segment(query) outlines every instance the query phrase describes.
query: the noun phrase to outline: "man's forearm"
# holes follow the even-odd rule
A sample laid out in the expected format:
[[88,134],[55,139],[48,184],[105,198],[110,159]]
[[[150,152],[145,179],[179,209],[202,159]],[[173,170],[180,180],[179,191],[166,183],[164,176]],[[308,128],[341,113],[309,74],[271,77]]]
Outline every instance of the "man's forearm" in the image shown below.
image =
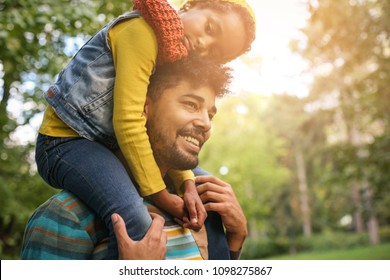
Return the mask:
[[240,251],[242,247],[247,236],[247,231],[243,231],[242,233],[235,233],[227,232],[227,239],[230,252],[231,251],[236,252]]
[[226,233],[227,237],[228,247],[229,245],[230,256],[232,260],[237,260],[239,259],[244,242],[248,234],[246,227],[242,232],[238,233],[234,232],[235,233],[229,232]]

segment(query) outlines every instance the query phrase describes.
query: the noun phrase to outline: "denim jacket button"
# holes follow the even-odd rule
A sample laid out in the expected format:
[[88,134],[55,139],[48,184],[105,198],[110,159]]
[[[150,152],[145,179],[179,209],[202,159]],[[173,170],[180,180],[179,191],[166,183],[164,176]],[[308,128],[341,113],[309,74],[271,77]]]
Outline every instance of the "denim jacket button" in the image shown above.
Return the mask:
[[53,98],[55,95],[55,93],[52,88],[49,88],[48,93],[47,91],[47,95],[49,98]]

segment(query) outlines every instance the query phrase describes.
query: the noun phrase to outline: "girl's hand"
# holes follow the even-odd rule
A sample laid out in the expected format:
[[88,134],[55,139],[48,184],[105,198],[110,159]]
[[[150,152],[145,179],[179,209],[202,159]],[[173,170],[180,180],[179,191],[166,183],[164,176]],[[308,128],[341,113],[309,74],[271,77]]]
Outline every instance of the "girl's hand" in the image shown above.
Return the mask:
[[207,216],[206,210],[197,192],[195,182],[191,180],[188,180],[183,183],[183,194],[184,192],[183,198],[189,218],[185,217],[182,219],[182,223],[178,223],[184,226],[197,231],[201,229]]

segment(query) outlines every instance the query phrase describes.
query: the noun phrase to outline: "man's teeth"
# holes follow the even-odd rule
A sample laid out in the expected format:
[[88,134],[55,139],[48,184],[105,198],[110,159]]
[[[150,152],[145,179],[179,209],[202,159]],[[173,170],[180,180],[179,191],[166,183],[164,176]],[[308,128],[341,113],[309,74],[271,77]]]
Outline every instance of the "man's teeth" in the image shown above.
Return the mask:
[[196,139],[192,137],[186,136],[185,135],[184,139],[189,142],[195,144],[197,146],[199,146],[199,141]]

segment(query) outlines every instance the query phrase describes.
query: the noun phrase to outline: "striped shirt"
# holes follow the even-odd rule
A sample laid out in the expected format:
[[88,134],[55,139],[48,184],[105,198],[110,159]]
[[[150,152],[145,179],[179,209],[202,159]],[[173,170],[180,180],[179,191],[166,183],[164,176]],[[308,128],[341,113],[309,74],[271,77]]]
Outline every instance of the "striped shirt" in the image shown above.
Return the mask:
[[[108,244],[108,231],[101,219],[89,208],[85,205],[76,197],[72,194],[66,191],[62,191],[49,199],[36,209],[26,225],[20,259],[49,260],[55,259],[60,260],[79,260],[102,259],[106,256]],[[149,211],[156,212],[164,217],[166,221],[164,226],[164,230],[168,235],[166,259],[207,259],[207,239],[205,229],[197,233],[181,227],[177,224],[173,222],[171,217],[159,211],[154,206],[148,205]]]

